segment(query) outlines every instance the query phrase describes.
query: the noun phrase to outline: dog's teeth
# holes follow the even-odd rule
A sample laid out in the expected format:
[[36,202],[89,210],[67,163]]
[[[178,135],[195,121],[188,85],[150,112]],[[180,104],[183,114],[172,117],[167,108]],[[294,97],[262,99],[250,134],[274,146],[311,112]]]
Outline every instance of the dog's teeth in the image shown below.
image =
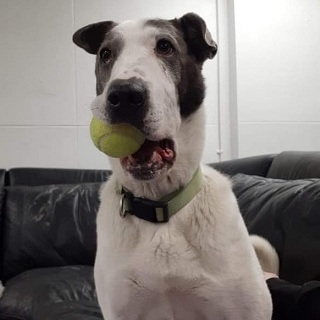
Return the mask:
[[152,155],[149,161],[147,162],[152,163],[156,162],[161,161],[161,155],[156,151],[155,150],[152,154]]

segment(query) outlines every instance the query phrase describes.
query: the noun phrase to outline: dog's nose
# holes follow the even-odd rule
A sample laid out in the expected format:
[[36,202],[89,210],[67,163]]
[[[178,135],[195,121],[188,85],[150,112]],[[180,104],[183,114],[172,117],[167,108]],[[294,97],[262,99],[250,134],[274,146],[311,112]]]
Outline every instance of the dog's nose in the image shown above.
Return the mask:
[[144,83],[138,79],[128,79],[122,80],[114,80],[110,86],[108,91],[107,98],[108,107],[114,111],[120,114],[123,112],[130,113],[135,112],[144,105],[146,97],[146,89]]

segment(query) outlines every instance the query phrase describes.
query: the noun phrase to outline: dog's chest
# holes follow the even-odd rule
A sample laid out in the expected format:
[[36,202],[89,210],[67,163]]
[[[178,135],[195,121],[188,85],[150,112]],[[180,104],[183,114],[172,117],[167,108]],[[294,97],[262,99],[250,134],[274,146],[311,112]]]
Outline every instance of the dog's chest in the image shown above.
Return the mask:
[[[222,188],[222,192],[207,185],[199,193],[194,201],[185,207],[165,224],[154,224],[129,216],[123,219],[119,214],[119,197],[115,191],[115,186],[109,183],[103,191],[97,223],[98,245],[95,267],[95,281],[100,305],[104,314],[110,314],[109,319],[153,320],[194,319],[204,320],[213,319],[257,319],[256,314],[261,308],[261,299],[255,293],[259,285],[256,278],[248,279],[247,274],[253,274],[259,263],[251,258],[254,253],[250,243],[233,195],[228,186]],[[216,175],[211,180],[217,182],[220,176]]]
[[148,222],[142,221],[137,221],[138,218],[130,216],[124,219],[116,217],[117,222],[112,231],[108,232],[104,235],[104,241],[99,245],[105,247],[104,254],[107,263],[111,263],[110,268],[118,270],[126,269],[127,270],[143,270],[147,274],[164,279],[167,276],[180,275],[186,271],[194,269],[199,270],[199,258],[197,249],[193,248],[181,232],[177,230],[175,226],[168,224],[164,224],[154,225]]
[[[171,286],[173,277],[183,278],[185,283],[189,283],[189,277],[192,283],[197,276],[206,277],[208,272],[211,278],[213,270],[218,277],[221,272],[226,273],[225,265],[222,271],[221,264],[232,253],[229,244],[235,241],[233,233],[229,235],[224,231],[228,223],[235,224],[239,217],[230,218],[230,214],[222,214],[211,208],[220,208],[221,204],[215,199],[213,203],[203,190],[193,202],[184,207],[181,211],[172,217],[168,223],[156,224],[142,220],[130,215],[124,218],[120,218],[120,197],[115,190],[117,190],[115,181],[109,181],[101,195],[101,206],[99,211],[97,223],[98,243],[97,262],[112,272],[129,272],[138,270],[140,275],[144,272],[144,278],[152,277],[162,282],[162,286]],[[224,208],[218,210],[224,211]]]
[[[121,229],[122,239],[115,234],[113,239],[108,243],[113,243],[112,247],[106,247],[103,255],[98,254],[95,269],[96,284],[98,291],[109,290],[108,298],[113,308],[113,316],[116,320],[119,315],[124,314],[131,319],[141,319],[139,313],[145,315],[152,310],[153,314],[145,319],[158,319],[165,314],[173,313],[179,315],[179,319],[206,319],[205,314],[215,314],[219,318],[225,308],[229,309],[226,304],[228,300],[224,300],[219,292],[223,287],[220,281],[204,270],[202,261],[197,250],[190,246],[187,240],[175,230],[170,230],[169,225],[158,226],[156,232],[147,229],[145,233],[131,227]],[[215,297],[215,304],[214,311],[212,305],[213,297]]]

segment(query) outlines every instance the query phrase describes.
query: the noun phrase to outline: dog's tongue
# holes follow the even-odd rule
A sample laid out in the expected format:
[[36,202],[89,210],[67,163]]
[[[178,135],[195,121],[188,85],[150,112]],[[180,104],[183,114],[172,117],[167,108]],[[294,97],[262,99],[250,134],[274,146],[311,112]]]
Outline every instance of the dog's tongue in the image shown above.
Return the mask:
[[174,152],[165,141],[159,141],[161,142],[146,140],[137,152],[136,152],[130,156],[129,155],[129,160],[133,163],[152,163],[164,161],[172,161],[174,158]]

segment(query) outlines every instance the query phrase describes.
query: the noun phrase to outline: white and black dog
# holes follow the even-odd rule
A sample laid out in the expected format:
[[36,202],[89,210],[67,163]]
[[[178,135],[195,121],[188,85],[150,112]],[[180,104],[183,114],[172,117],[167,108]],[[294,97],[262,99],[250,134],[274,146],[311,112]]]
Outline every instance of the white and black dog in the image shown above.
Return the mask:
[[[217,48],[203,20],[195,14],[189,13],[179,19],[127,21],[119,24],[107,21],[86,26],[75,33],[73,39],[76,44],[90,53],[96,55],[97,96],[92,105],[93,115],[108,124],[130,123],[143,132],[148,139],[137,152],[125,158],[111,160],[113,174],[101,192],[101,203],[97,220],[97,251],[94,274],[98,298],[105,320],[231,320],[271,320],[272,303],[259,263],[240,213],[228,179],[216,171],[200,164],[204,143],[205,117],[202,105],[205,94],[204,80],[201,73],[203,62],[216,56]],[[262,243],[265,247],[269,250],[267,243]]]

